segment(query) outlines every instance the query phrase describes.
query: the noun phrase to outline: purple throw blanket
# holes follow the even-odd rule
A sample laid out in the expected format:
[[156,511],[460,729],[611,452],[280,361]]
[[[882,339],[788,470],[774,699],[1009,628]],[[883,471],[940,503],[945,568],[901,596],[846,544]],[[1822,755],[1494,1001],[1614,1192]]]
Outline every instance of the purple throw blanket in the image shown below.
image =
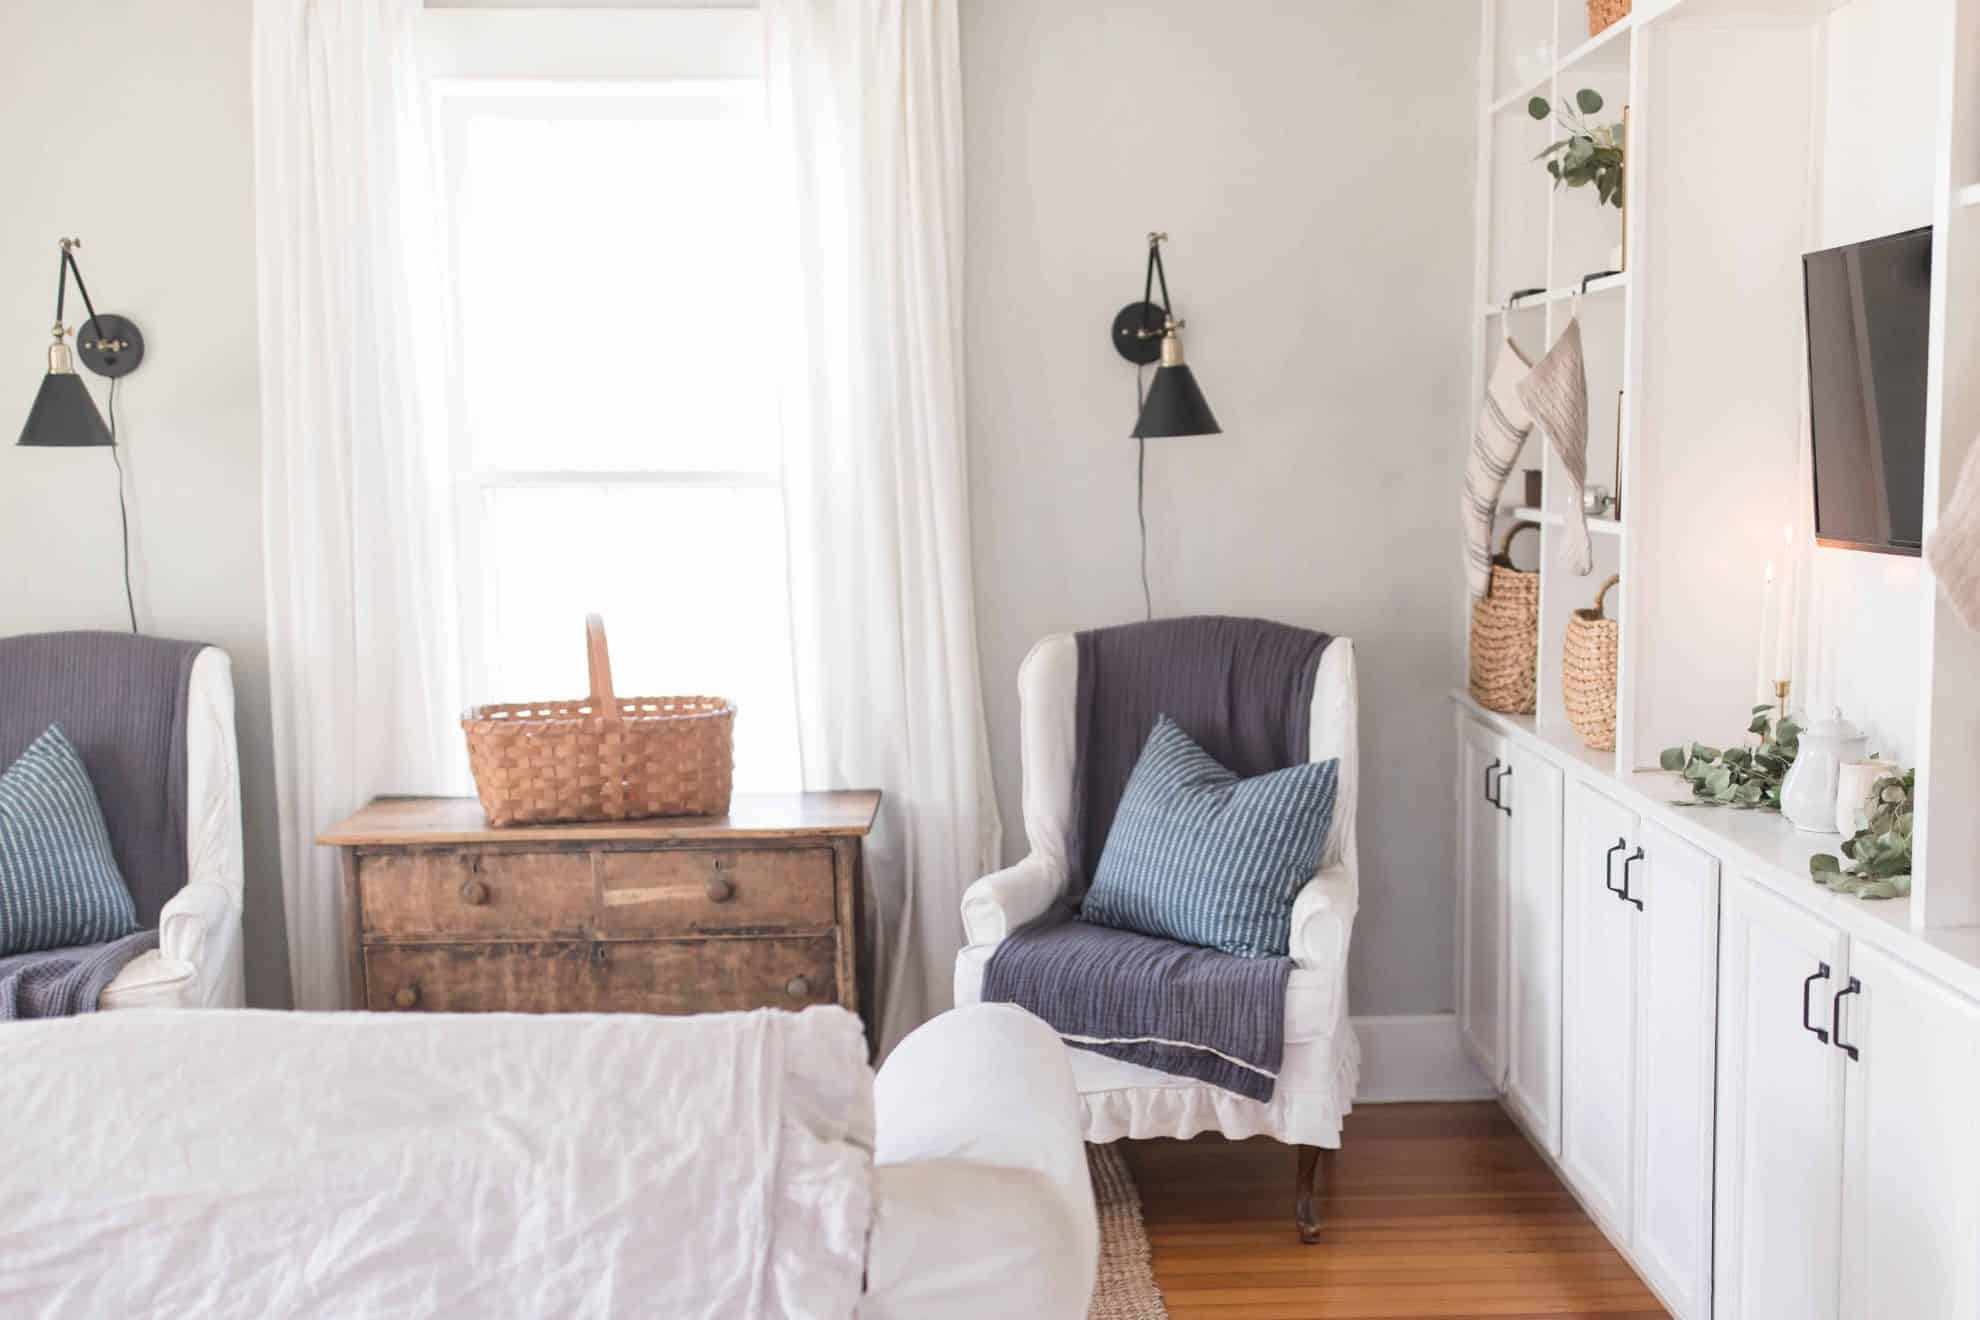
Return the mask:
[[0,958],[0,1021],[71,1016],[95,1011],[101,993],[130,961],[159,945],[157,930],[143,930],[107,943],[76,948],[48,950]]
[[1222,764],[1248,778],[1308,760],[1312,693],[1327,635],[1260,620],[1196,616],[1079,633],[1073,819],[1068,855],[1076,871],[1067,902],[1002,941],[985,968],[984,1000],[1016,1003],[1044,1019],[1072,1046],[1222,1087],[1255,1100],[1270,1100],[1283,1057],[1286,989],[1294,965],[1289,958],[1249,959],[1072,919],[1074,908],[1097,864],[1123,790],[1158,714],[1166,714]]
[[[104,816],[116,862],[134,901],[140,925],[156,928],[163,905],[186,885],[188,874],[186,727],[191,669],[204,644],[105,632],[68,632],[0,638],[0,769],[10,764],[52,724],[58,724],[81,756]],[[0,1019],[92,1011],[97,993],[129,961],[157,943],[154,929],[98,946],[17,955],[0,962]]]

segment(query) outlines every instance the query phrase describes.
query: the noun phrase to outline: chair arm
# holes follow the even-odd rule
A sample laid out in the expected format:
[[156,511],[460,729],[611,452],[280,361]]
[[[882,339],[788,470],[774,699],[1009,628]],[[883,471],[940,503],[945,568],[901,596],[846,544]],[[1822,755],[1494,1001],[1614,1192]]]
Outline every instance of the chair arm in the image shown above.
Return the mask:
[[967,941],[973,945],[998,943],[1014,930],[1041,916],[1065,890],[1067,878],[1064,867],[1033,853],[1012,866],[975,880],[965,891],[960,907]]
[[160,915],[159,946],[163,959],[191,966],[199,983],[194,1004],[188,1006],[241,1006],[242,998],[240,983],[240,909],[231,892],[222,885],[201,879],[188,884],[166,904]]
[[914,1031],[895,1048],[875,1079],[874,1219],[868,1249],[867,1290],[859,1311],[861,1320],[971,1320],[987,1314],[1022,1315],[1031,1320],[1086,1320],[1098,1253],[1097,1213],[1081,1135],[1081,1109],[1067,1048],[1049,1027],[1014,1005],[985,1005],[944,1013]]
[[1320,870],[1302,887],[1295,900],[1291,918],[1290,953],[1300,968],[1326,967],[1344,969],[1358,900],[1358,889],[1354,867],[1344,862]]

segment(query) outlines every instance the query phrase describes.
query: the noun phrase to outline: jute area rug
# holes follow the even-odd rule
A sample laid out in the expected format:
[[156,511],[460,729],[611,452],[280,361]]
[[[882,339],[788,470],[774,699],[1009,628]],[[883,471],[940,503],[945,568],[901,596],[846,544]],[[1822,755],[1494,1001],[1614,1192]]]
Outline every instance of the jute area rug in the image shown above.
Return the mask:
[[1097,1203],[1100,1233],[1100,1256],[1094,1296],[1089,1311],[1089,1320],[1167,1320],[1168,1314],[1152,1270],[1150,1244],[1143,1221],[1142,1202],[1121,1150],[1122,1142],[1086,1146],[1086,1152]]

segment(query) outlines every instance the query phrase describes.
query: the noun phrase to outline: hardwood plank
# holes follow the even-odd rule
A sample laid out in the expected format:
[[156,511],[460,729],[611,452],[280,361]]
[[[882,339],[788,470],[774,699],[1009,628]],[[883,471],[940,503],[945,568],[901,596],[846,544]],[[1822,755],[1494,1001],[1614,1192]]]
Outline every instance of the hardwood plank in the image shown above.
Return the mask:
[[1533,1320],[1537,1317],[1596,1316],[1641,1320],[1667,1315],[1651,1292],[1587,1217],[1515,1126],[1493,1103],[1367,1106],[1348,1117],[1341,1150],[1321,1177],[1319,1245],[1300,1246],[1292,1222],[1295,1162],[1291,1148],[1262,1139],[1233,1142],[1214,1137],[1129,1143],[1125,1150],[1142,1196],[1156,1276],[1174,1320],[1404,1320],[1418,1316],[1449,1320]]
[[627,821],[491,828],[475,798],[382,797],[318,836],[317,843],[336,846],[413,845],[451,843],[664,842],[715,839],[756,840],[862,836],[870,831],[881,798],[877,790],[735,795],[727,817],[666,817]]

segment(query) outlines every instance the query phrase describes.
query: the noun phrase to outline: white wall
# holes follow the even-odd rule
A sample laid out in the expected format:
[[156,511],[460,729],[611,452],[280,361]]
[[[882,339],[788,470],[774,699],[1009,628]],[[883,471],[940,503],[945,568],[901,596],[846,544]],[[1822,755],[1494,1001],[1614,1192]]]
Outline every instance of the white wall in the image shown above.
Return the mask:
[[[1931,223],[1938,109],[1939,40],[1946,0],[1855,0],[1827,16],[1824,49],[1823,139],[1808,247],[1819,250]],[[1802,692],[1811,716],[1838,707],[1871,736],[1873,748],[1901,765],[1914,762],[1924,708],[1920,698],[1922,600],[1929,587],[1919,559],[1816,547],[1810,558]]]
[[1337,2],[965,0],[963,34],[967,146],[969,415],[979,631],[997,781],[1010,853],[1021,853],[1015,671],[1039,635],[1140,619],[1134,512],[1133,371],[1106,343],[1110,318],[1140,294],[1146,230],[1170,232],[1166,260],[1192,363],[1225,433],[1149,444],[1149,565],[1157,614],[1255,614],[1355,637],[1362,673],[1361,903],[1350,978],[1355,1013],[1447,1012],[1453,1005],[1448,690],[1462,680],[1456,504],[1468,429],[1470,230],[1477,83],[1475,15],[1443,0]]
[[[76,0],[62,5],[0,4],[0,158],[7,172],[7,203],[0,211],[0,548],[0,633],[124,626],[114,470],[107,452],[18,449],[12,444],[40,381],[53,313],[59,236],[83,237],[79,260],[99,310],[129,315],[146,335],[146,362],[119,387],[120,435],[131,503],[133,568],[141,626],[150,633],[218,643],[234,661],[246,812],[246,973],[250,1003],[286,1006],[289,996],[273,808],[261,560],[247,0]],[[102,406],[104,381],[84,372]],[[82,313],[71,290],[70,323]]]

